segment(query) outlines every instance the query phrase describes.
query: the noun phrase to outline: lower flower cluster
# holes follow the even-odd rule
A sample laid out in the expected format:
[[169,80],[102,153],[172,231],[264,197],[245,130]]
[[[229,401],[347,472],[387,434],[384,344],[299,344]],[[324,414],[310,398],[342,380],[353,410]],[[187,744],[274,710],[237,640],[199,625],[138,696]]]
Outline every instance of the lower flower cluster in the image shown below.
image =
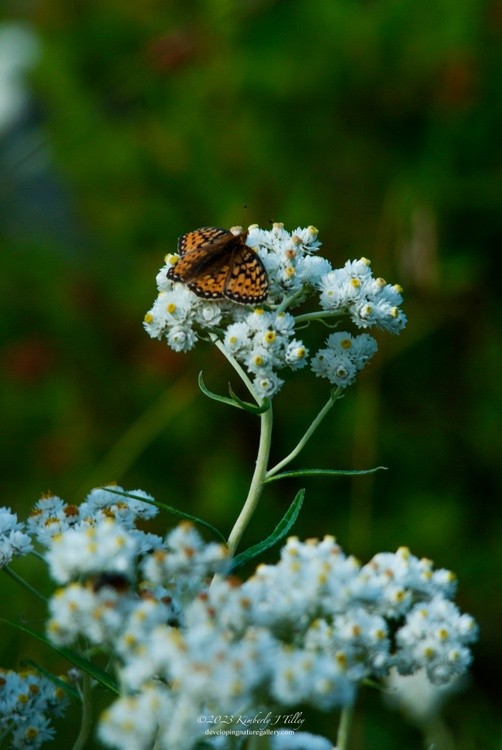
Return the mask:
[[37,750],[46,742],[53,739],[55,735],[55,729],[51,721],[52,717],[59,717],[63,715],[68,705],[68,699],[63,689],[56,686],[54,682],[32,671],[18,672],[0,669],[0,732],[2,737],[10,735],[10,747],[19,750]]
[[57,646],[76,646],[82,639],[107,653],[118,670],[121,694],[101,717],[99,733],[104,745],[114,748],[150,748],[153,743],[166,750],[191,750],[205,735],[197,716],[239,716],[266,705],[288,710],[306,704],[325,711],[352,704],[362,681],[387,679],[394,671],[407,676],[424,670],[431,683],[444,686],[466,671],[472,659],[469,645],[477,638],[477,625],[471,616],[460,612],[452,600],[456,585],[454,574],[444,569],[434,569],[431,561],[415,557],[404,547],[393,553],[379,553],[364,565],[344,553],[333,537],[300,541],[292,536],[287,542],[276,565],[262,565],[244,582],[227,574],[230,562],[225,544],[205,543],[190,522],[184,522],[162,538],[139,530],[135,522],[156,512],[148,495],[137,491],[126,504],[121,488],[94,490],[79,508],[54,497],[40,500],[26,527],[10,514],[8,527],[42,542],[52,575],[61,585],[50,601],[49,637]]

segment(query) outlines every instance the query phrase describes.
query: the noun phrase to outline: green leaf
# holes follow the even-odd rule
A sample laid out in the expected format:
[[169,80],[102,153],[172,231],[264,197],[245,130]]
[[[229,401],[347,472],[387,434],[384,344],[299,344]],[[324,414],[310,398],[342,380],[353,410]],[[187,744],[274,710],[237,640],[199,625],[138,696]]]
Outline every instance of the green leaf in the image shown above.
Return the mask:
[[291,505],[272,533],[266,539],[251,547],[236,556],[233,561],[231,568],[231,572],[233,572],[251,560],[255,558],[284,538],[289,532],[296,521],[302,506],[305,494],[305,490],[301,489],[297,494]]
[[100,487],[108,492],[147,503],[166,511],[180,518],[192,521],[192,522],[208,529],[209,530],[224,543],[226,544],[226,539],[222,533],[208,522],[190,514],[179,510],[170,505],[153,500],[137,495],[109,487],[108,485]]
[[255,404],[250,403],[242,400],[235,394],[229,382],[228,387],[231,396],[239,407],[253,414],[259,415],[265,412],[270,408],[271,404],[270,399],[266,398],[265,397],[261,405]]
[[198,377],[198,383],[199,387],[204,394],[211,399],[225,404],[233,406],[237,408],[241,408],[237,402],[232,398],[222,396],[211,391],[207,387],[204,382],[202,372],[201,370]]
[[250,413],[258,415],[267,411],[270,407],[270,400],[265,398],[261,405],[250,403],[239,398],[234,392],[230,384],[228,385],[229,389],[230,397],[222,396],[211,391],[205,385],[201,371],[198,377],[198,383],[201,390],[205,395],[214,400],[234,407],[242,409]]
[[309,476],[344,476],[361,475],[374,473],[380,470],[387,470],[387,467],[383,466],[380,466],[369,469],[363,470],[341,470],[319,469],[303,469],[292,471],[279,473],[264,479],[264,483],[270,482],[285,478],[289,478]]
[[66,647],[60,646],[56,646],[50,642],[48,638],[42,634],[37,632],[26,626],[11,621],[1,617],[1,621],[28,634],[38,640],[88,674],[96,681],[104,687],[118,695],[120,691],[115,680],[106,672],[72,650]]

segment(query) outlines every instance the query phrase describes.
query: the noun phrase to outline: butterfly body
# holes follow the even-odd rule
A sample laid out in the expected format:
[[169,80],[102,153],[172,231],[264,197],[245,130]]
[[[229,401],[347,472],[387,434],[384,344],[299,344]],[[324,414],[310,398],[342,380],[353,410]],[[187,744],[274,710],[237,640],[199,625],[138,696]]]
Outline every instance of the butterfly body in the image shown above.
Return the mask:
[[178,245],[179,260],[167,273],[168,278],[185,284],[198,296],[213,300],[226,298],[242,304],[258,304],[266,299],[268,292],[268,278],[262,262],[256,253],[246,245],[247,231],[235,233],[229,230],[215,227],[204,227],[179,237]]

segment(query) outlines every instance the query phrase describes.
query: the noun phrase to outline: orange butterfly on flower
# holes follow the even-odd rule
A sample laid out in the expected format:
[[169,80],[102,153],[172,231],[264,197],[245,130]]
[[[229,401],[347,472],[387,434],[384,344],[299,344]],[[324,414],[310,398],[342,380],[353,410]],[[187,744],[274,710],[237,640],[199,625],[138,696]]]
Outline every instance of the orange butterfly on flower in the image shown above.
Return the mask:
[[268,280],[265,268],[257,253],[246,244],[248,232],[238,229],[230,230],[213,227],[203,227],[179,237],[178,246],[179,258],[175,265],[168,270],[167,276],[174,281],[184,283],[199,297],[216,300],[225,298],[241,304],[257,304],[264,301],[268,294]]

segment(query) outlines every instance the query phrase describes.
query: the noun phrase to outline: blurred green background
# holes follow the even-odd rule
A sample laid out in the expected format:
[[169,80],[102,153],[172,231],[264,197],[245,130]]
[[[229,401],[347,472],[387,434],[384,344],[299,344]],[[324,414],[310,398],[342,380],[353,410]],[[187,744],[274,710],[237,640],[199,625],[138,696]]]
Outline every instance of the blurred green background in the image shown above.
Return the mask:
[[[500,541],[500,353],[497,327],[500,298],[496,267],[501,235],[501,57],[502,5],[499,0],[195,0],[147,0],[130,4],[113,0],[4,0],[0,12],[0,373],[2,502],[24,515],[46,490],[78,503],[92,486],[109,481],[151,492],[155,497],[205,517],[228,533],[245,494],[256,451],[257,419],[204,399],[195,380],[202,368],[208,386],[223,393],[232,375],[218,353],[202,343],[191,355],[175,354],[142,332],[142,319],[156,295],[155,274],[180,234],[198,226],[282,222],[290,229],[311,224],[319,227],[323,254],[336,265],[363,256],[370,258],[376,275],[403,286],[409,325],[400,337],[380,336],[378,358],[336,407],[296,465],[347,468],[385,464],[390,470],[364,478],[292,480],[270,484],[244,541],[249,545],[269,533],[301,485],[307,488],[306,503],[295,533],[303,537],[334,533],[344,548],[363,559],[403,544],[459,574],[459,605],[479,620],[481,632],[471,676],[444,709],[450,736],[443,749],[474,750],[498,746],[495,689],[501,678],[495,660],[501,604],[497,590]],[[328,395],[326,383],[305,371],[294,374],[276,399],[275,461],[287,454]],[[378,693],[366,691],[355,725],[351,750],[423,748],[419,730],[383,707]],[[3,625],[3,666],[15,668],[27,656],[56,669],[66,668],[38,644],[28,643]],[[3,613],[41,627],[44,614],[4,576]],[[334,737],[335,720],[312,714],[305,729]],[[16,568],[36,582],[41,575],[38,564],[23,560]],[[55,746],[70,746],[72,734],[61,734]],[[320,342],[326,333],[313,328],[307,335]],[[172,522],[162,516],[157,531]]]

